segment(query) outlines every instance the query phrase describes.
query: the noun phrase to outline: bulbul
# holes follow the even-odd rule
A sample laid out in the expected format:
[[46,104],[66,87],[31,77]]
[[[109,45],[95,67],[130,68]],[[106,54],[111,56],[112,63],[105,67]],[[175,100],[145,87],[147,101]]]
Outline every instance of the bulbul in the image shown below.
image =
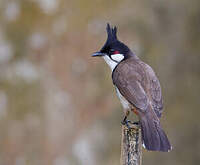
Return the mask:
[[118,40],[117,35],[117,30],[116,26],[112,29],[108,23],[107,25],[107,40],[106,42],[99,52],[93,53],[92,57],[103,57],[106,63],[110,66],[112,73],[112,80],[114,85],[116,89],[117,94],[123,107],[125,115],[123,123],[127,123],[127,117],[131,111],[135,112],[139,118],[139,123],[141,126],[143,145],[147,150],[169,152],[172,148],[168,139],[160,124],[160,120],[163,110],[163,102],[160,83],[153,70],[150,66],[143,62],[123,43]]

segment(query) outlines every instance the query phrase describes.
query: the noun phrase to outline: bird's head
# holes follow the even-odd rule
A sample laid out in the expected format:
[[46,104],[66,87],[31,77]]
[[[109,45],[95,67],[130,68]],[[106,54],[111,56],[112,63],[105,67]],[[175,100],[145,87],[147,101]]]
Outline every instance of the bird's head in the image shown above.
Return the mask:
[[93,57],[103,57],[104,59],[111,68],[112,69],[114,69],[115,66],[123,60],[124,60],[130,57],[130,50],[124,43],[120,42],[117,38],[117,30],[116,26],[113,28],[112,29],[108,23],[106,28],[107,32],[107,40],[104,45],[101,49],[101,50],[92,54]]

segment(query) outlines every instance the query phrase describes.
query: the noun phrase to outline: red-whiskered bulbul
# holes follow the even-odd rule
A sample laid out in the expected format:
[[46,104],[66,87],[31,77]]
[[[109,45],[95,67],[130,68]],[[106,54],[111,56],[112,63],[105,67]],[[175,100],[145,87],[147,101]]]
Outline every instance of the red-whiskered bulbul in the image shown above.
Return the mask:
[[94,53],[92,56],[95,57],[102,57],[110,67],[112,71],[112,77],[113,83],[116,89],[117,94],[120,100],[124,110],[125,115],[123,123],[127,123],[127,118],[129,111],[133,111],[138,115],[140,122],[142,134],[143,145],[147,150],[156,151],[160,151],[169,152],[172,148],[168,139],[160,124],[160,120],[163,109],[163,101],[161,91],[160,83],[153,70],[150,66],[143,62],[123,43],[118,40],[117,35],[117,30],[116,26],[112,29],[108,23],[107,25],[107,40],[106,42],[99,52]]

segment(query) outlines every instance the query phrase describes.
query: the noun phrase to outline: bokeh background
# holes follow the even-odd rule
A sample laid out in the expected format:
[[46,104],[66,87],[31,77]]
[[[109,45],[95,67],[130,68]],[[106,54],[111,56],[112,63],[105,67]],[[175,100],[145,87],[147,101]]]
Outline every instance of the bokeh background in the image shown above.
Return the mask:
[[119,39],[128,45],[142,60],[151,65],[156,72],[161,82],[165,106],[162,124],[173,146],[173,151],[169,153],[148,152],[143,149],[143,165],[153,165],[157,164],[168,165],[195,165],[200,164],[200,62],[199,54],[200,50],[200,0],[170,0],[166,1],[152,0],[68,0],[0,0],[0,165],[118,165],[120,159],[121,121],[123,117],[122,108],[113,88],[110,70],[102,59],[91,58],[91,53],[100,49],[107,37],[105,28],[107,22],[118,26],[118,33]]

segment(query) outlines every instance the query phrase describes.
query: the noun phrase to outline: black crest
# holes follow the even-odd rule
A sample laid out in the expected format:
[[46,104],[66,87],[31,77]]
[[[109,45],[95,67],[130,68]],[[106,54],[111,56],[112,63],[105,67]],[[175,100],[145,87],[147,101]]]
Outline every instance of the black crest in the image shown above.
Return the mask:
[[100,52],[102,53],[109,54],[109,53],[111,49],[119,51],[120,53],[125,55],[126,53],[130,51],[128,47],[124,44],[118,40],[117,35],[117,28],[116,26],[112,27],[111,27],[109,23],[107,23],[107,28],[106,26],[107,34],[107,39],[103,47],[101,48]]
[[108,37],[107,35],[107,42],[112,42],[117,40],[117,28],[115,25],[114,28],[111,28],[109,24],[110,23],[107,23],[107,27],[106,28]]
[[110,27],[109,23],[107,23],[107,28],[106,26],[107,34],[107,39],[104,45],[101,50],[101,52],[103,52],[107,50],[107,48],[108,50],[110,46],[114,43],[119,42],[117,38],[117,28],[115,25],[114,28]]

